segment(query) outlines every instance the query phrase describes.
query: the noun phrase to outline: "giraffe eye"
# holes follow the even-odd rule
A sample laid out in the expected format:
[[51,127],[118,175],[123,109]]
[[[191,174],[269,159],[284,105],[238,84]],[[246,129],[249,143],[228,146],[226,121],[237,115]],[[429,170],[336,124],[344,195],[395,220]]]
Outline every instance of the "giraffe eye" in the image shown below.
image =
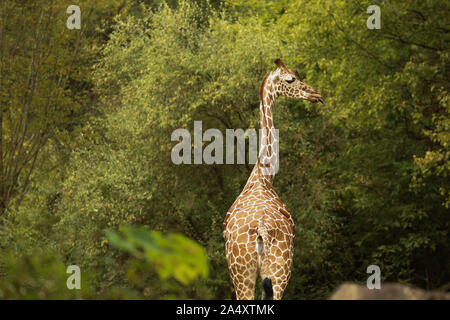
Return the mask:
[[286,80],[286,82],[291,83],[293,83],[295,81],[295,77],[291,77],[293,78],[290,80]]

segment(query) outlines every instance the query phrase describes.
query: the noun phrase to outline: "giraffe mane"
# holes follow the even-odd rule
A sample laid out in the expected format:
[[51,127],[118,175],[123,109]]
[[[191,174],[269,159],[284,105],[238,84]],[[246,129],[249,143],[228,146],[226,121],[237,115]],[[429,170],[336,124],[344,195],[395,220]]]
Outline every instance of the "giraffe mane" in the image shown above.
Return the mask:
[[263,100],[263,96],[264,88],[266,81],[269,75],[269,73],[265,75],[263,79],[259,88],[259,96],[260,100]]

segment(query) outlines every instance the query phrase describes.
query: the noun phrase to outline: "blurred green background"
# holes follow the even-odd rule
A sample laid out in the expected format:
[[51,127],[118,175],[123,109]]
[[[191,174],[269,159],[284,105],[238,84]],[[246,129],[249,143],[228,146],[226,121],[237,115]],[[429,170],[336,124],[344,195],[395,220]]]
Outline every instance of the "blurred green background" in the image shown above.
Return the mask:
[[[264,75],[275,69],[273,59],[279,57],[324,96],[325,106],[280,98],[275,107],[275,125],[280,131],[280,169],[275,179],[274,187],[291,212],[296,225],[294,265],[284,299],[325,299],[342,281],[366,282],[366,267],[375,263],[381,267],[382,281],[409,283],[427,289],[449,289],[450,279],[449,203],[450,140],[449,55],[450,41],[449,4],[446,0],[414,1],[308,1],[304,0],[162,1],[76,1],[81,9],[81,30],[69,30],[66,26],[68,1],[0,1],[0,299],[233,299],[234,294],[225,259],[222,223],[228,209],[238,196],[251,170],[251,165],[173,165],[170,159],[172,130],[183,127],[192,132],[194,120],[203,120],[203,129],[259,128],[258,86]],[[82,268],[82,290],[66,289],[66,267],[75,264]],[[381,29],[373,31],[366,27],[368,5],[381,6]]]

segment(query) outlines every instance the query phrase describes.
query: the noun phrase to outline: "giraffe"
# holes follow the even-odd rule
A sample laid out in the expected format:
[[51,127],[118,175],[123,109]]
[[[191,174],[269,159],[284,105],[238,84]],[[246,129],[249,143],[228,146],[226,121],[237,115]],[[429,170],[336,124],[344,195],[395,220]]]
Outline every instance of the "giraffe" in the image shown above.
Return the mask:
[[223,234],[225,241],[227,263],[238,300],[254,300],[254,291],[258,272],[262,280],[263,299],[281,299],[290,277],[293,254],[294,222],[290,213],[273,188],[272,184],[278,165],[278,139],[273,123],[272,110],[275,100],[280,96],[307,100],[314,103],[319,102],[323,103],[322,96],[310,86],[301,80],[297,70],[288,69],[280,59],[275,59],[277,69],[266,75],[263,79],[259,89],[260,107],[260,122],[262,130],[258,159],[241,193],[227,212],[223,225]]

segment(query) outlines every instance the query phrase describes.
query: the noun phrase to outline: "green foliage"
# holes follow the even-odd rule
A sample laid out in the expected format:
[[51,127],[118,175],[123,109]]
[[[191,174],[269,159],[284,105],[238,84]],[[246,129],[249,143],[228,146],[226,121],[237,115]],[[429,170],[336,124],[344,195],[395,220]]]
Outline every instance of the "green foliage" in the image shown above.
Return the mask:
[[207,259],[203,248],[191,240],[179,234],[171,234],[167,236],[163,236],[160,232],[146,230],[142,228],[135,228],[127,226],[122,228],[124,236],[110,230],[107,231],[106,235],[111,244],[133,255],[138,258],[148,262],[155,267],[161,279],[165,280],[172,277],[185,285],[189,284],[196,280],[199,276],[204,277],[208,277],[208,270]]
[[39,299],[88,299],[94,297],[89,285],[89,274],[85,272],[81,278],[81,290],[69,290],[66,283],[67,279],[70,275],[66,273],[66,267],[59,255],[49,251],[37,249],[30,254],[19,256],[11,251],[2,252],[0,259],[2,266],[0,270],[0,299],[30,299],[34,300]]
[[[70,150],[70,141],[76,134],[76,130],[89,114],[94,113],[92,106],[92,84],[91,75],[93,62],[98,54],[97,48],[103,37],[94,25],[108,20],[108,16],[119,6],[119,0],[109,0],[95,6],[89,1],[78,1],[84,19],[80,30],[71,30],[66,27],[66,21],[69,16],[66,11],[71,2],[67,1],[50,2],[46,1],[21,2],[11,1],[2,1],[0,8],[0,111],[0,218],[4,218],[11,206],[13,211],[24,201],[36,175],[36,171],[47,173],[57,167]],[[47,148],[49,140],[53,145]]]
[[[203,1],[179,1],[160,6],[159,1],[92,7],[102,29],[88,29],[94,46],[83,42],[81,49],[86,55],[75,68],[74,80],[61,97],[71,107],[53,115],[58,134],[46,145],[23,201],[11,210],[0,229],[0,248],[33,256],[34,248],[42,247],[90,272],[90,289],[98,296],[110,298],[231,298],[233,294],[225,260],[221,226],[225,215],[248,177],[251,167],[240,165],[174,165],[170,158],[172,131],[182,127],[192,132],[194,120],[203,120],[203,132],[209,128],[259,128],[258,86],[264,75],[274,69],[273,59],[278,56],[325,96],[325,107],[281,98],[275,108],[275,126],[280,129],[280,170],[275,179],[275,189],[290,209],[296,224],[294,266],[285,299],[325,298],[341,281],[365,282],[367,265],[379,264],[383,281],[402,281],[426,288],[438,288],[450,282],[449,247],[449,107],[447,2],[440,0],[427,1],[377,2],[381,9],[381,30],[369,30],[366,26],[368,1],[251,1],[226,1],[222,12]],[[25,65],[15,61],[10,73],[21,80],[26,73]],[[56,33],[57,49],[50,57],[63,53],[62,45],[73,43]],[[39,91],[56,90],[50,76]],[[43,295],[50,298],[50,291],[71,299],[55,287]],[[196,242],[205,249],[210,268],[206,269],[205,257]],[[3,265],[22,264],[19,260],[3,260]],[[104,229],[123,231],[105,237]],[[6,295],[21,297],[16,288]],[[21,94],[22,86],[8,82]],[[128,225],[145,226],[149,232]],[[55,264],[41,259],[36,264]],[[116,9],[121,13],[110,23]],[[4,125],[4,132],[9,132],[10,124]]]
[[[92,289],[93,285],[92,273],[81,267],[81,289],[68,290],[67,281],[71,274],[66,273],[66,269],[71,263],[56,253],[45,249],[34,249],[30,253],[18,254],[11,250],[4,250],[0,256],[0,299],[146,299],[157,299],[204,298],[209,292],[201,283],[199,278],[204,278],[208,276],[208,262],[203,248],[193,241],[179,234],[172,234],[165,236],[158,232],[136,227],[126,226],[122,228],[123,235],[111,230],[107,230],[107,237],[111,244],[123,251],[131,254],[132,258],[126,257],[124,280],[124,285],[117,284],[100,293]],[[152,271],[157,270],[157,277]]]
[[[382,24],[381,30],[370,30],[365,27],[367,16],[365,10],[372,2],[321,1],[316,4],[297,0],[280,19],[279,33],[294,53],[293,58],[302,67],[304,76],[318,87],[326,97],[326,106],[319,111],[321,119],[308,117],[303,127],[309,140],[305,145],[307,166],[306,178],[299,188],[324,190],[303,202],[318,203],[317,214],[327,219],[312,228],[320,235],[321,254],[330,253],[317,261],[325,261],[327,279],[350,279],[363,282],[365,278],[365,268],[372,263],[381,266],[383,281],[404,281],[428,288],[437,287],[449,281],[448,266],[448,247],[449,215],[446,207],[448,176],[448,146],[444,143],[448,134],[448,80],[448,42],[442,1],[407,1],[400,4],[380,4]],[[300,225],[300,234],[312,233],[302,228],[315,218],[305,217]],[[319,244],[300,236],[303,243]],[[322,225],[331,227],[326,234]],[[303,264],[306,260],[296,260]]]

